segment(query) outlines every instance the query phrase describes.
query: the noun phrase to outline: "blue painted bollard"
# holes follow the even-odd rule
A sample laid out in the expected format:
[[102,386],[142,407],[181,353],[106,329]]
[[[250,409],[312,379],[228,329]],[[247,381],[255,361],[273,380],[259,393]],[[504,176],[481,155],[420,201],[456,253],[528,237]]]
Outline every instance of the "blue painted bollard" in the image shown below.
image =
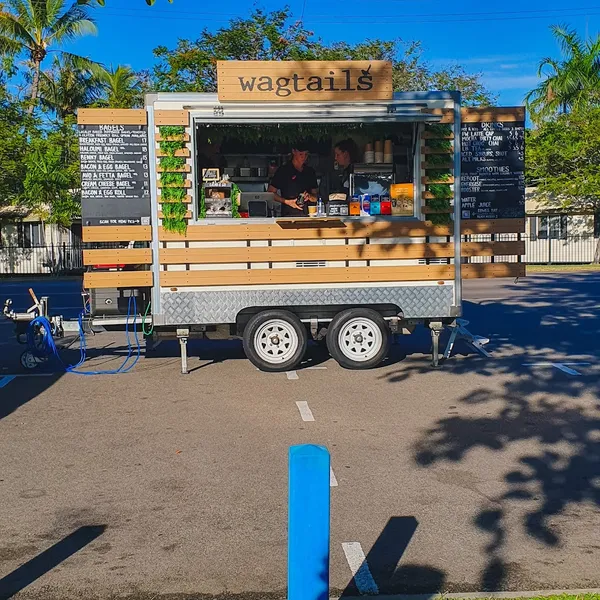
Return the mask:
[[289,447],[288,553],[288,600],[328,600],[329,594],[330,501],[330,455],[325,447],[314,445],[298,445]]

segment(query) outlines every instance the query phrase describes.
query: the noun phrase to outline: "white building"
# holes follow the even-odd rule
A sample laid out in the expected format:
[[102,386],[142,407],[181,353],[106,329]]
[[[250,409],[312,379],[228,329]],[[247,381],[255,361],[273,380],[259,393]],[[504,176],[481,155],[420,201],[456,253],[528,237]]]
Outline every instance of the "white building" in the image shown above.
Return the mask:
[[83,270],[81,246],[81,223],[75,223],[68,229],[55,224],[44,223],[31,211],[23,207],[9,206],[0,208],[0,276],[15,275],[72,273]]

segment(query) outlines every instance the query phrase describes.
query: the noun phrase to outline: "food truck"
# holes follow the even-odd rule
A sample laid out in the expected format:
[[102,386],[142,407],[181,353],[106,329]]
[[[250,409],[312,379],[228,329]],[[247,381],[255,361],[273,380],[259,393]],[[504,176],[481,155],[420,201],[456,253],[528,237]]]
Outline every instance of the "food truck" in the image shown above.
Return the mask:
[[[462,315],[462,281],[468,278],[525,276],[524,253],[523,108],[465,108],[455,91],[392,92],[392,64],[384,61],[310,62],[222,61],[217,65],[218,93],[159,93],[146,95],[145,108],[137,110],[79,109],[82,181],[82,214],[85,274],[84,281],[96,320],[122,318],[131,295],[154,328],[148,344],[170,337],[180,339],[184,372],[187,340],[194,337],[210,338],[241,337],[247,357],[262,371],[285,371],[295,368],[303,358],[309,340],[324,340],[333,358],[346,368],[373,368],[385,358],[392,337],[423,325],[431,331],[434,361],[437,365],[439,333]],[[301,145],[310,152],[307,164],[317,176],[314,206],[308,201],[301,214],[285,215],[270,184],[277,170],[289,161],[291,150]],[[351,139],[357,150],[348,173],[347,194],[333,191],[331,182],[340,176],[333,159],[335,146],[341,139]]]

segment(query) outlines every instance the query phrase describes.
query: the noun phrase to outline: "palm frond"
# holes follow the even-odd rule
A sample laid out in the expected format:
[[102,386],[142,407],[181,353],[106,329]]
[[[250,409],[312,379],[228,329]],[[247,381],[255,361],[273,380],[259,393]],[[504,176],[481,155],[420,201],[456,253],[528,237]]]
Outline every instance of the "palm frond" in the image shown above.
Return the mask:
[[0,13],[0,35],[10,38],[21,43],[26,49],[30,49],[35,45],[35,41],[30,32],[16,17],[16,16],[4,11]]
[[9,37],[0,34],[0,56],[5,55],[10,56],[19,54],[23,49],[23,45],[19,42]]
[[84,35],[97,35],[97,29],[95,22],[88,9],[87,5],[80,5],[74,3],[49,27],[50,31],[48,38],[48,42],[60,43],[64,41],[70,41]]

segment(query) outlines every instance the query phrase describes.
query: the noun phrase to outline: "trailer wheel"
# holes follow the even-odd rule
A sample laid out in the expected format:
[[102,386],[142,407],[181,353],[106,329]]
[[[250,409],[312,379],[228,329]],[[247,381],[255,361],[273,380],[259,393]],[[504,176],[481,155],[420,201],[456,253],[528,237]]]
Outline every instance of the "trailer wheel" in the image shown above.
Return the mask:
[[387,355],[390,344],[390,332],[385,321],[378,312],[370,309],[355,308],[338,313],[331,322],[327,334],[327,346],[332,357],[343,367],[349,369],[368,369],[379,365]]
[[299,364],[306,352],[308,337],[306,329],[298,317],[291,312],[280,310],[266,310],[252,317],[244,329],[243,340],[244,351],[249,360],[261,370],[271,372],[278,372],[290,370]]

